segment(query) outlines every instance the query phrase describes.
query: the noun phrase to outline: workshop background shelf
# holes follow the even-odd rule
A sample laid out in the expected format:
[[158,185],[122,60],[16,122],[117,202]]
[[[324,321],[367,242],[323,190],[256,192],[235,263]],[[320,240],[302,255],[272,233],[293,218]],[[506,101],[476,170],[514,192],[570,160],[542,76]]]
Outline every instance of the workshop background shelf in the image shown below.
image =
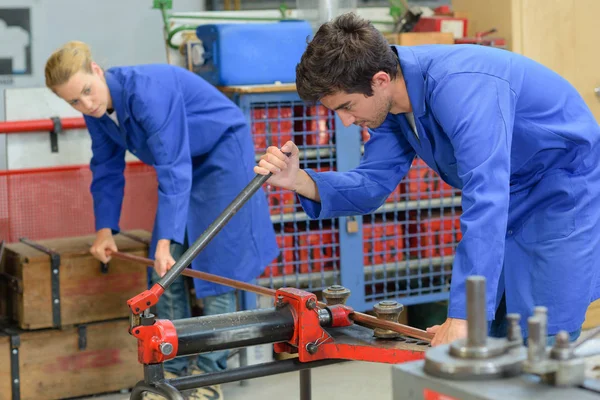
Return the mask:
[[[371,309],[374,304],[385,299],[397,299],[404,304],[417,304],[445,300],[448,296],[454,250],[460,239],[460,193],[441,180],[438,175],[417,158],[410,172],[382,206],[370,215],[318,220],[310,220],[302,210],[295,194],[265,185],[278,242],[281,251],[279,257],[269,266],[258,280],[258,284],[269,287],[294,286],[317,292],[332,284],[340,284],[353,291],[348,304],[359,310]],[[306,104],[300,100],[293,85],[258,87],[234,87],[222,88],[243,110],[250,124],[258,160],[269,145],[280,146],[292,139],[300,149],[300,168],[311,168],[319,172],[334,171],[346,171],[358,165],[369,134],[358,127],[345,127],[335,115],[322,106]],[[247,304],[253,304],[253,295],[247,295]]]

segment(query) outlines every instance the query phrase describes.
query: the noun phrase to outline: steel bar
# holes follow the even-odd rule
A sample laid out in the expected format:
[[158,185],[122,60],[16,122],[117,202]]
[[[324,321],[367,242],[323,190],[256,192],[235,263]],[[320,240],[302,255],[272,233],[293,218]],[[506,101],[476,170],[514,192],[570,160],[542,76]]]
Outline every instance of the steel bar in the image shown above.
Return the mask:
[[221,213],[189,248],[176,262],[172,267],[160,280],[158,284],[166,290],[188,265],[190,265],[192,261],[210,242],[239,210],[262,186],[270,178],[271,172],[267,175],[256,175],[250,182],[236,197]]
[[[390,321],[382,320],[367,314],[360,313],[355,311],[349,317],[356,323],[370,327],[377,327],[387,329],[415,338],[430,342],[434,335],[422,330]],[[202,272],[184,268],[181,273],[184,275],[197,278],[231,287],[236,289],[243,290],[258,294],[274,297],[276,292],[274,289],[266,288],[256,285]],[[116,252],[110,252],[109,256],[140,263],[149,266],[153,265],[153,260],[147,258]],[[319,307],[324,307],[326,303],[318,302]]]
[[486,307],[485,278],[481,276],[468,277],[466,284],[467,294],[467,324],[468,328],[467,343],[467,347],[482,347],[486,345],[487,339],[487,326]]
[[241,380],[249,379],[303,370],[311,368],[320,367],[343,362],[347,362],[347,360],[330,359],[308,362],[301,362],[296,358],[281,361],[277,361],[245,367],[199,375],[193,375],[167,380],[168,383],[179,390],[186,390],[195,388],[240,381]]

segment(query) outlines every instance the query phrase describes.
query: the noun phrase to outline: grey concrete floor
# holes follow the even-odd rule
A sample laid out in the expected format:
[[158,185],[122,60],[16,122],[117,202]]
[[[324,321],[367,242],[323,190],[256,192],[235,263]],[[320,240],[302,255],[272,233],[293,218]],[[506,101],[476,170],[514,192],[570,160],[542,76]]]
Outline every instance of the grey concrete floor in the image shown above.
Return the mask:
[[[392,396],[391,379],[391,366],[386,364],[359,362],[349,362],[340,364],[317,368],[311,371],[312,385],[312,400],[341,400],[354,399],[391,400]],[[242,386],[238,383],[229,383],[223,385],[224,396],[226,400],[260,400],[283,399],[290,400],[299,399],[299,372],[293,372],[249,380],[246,385]],[[108,394],[99,396],[88,397],[84,399],[97,400],[129,400],[129,394]]]

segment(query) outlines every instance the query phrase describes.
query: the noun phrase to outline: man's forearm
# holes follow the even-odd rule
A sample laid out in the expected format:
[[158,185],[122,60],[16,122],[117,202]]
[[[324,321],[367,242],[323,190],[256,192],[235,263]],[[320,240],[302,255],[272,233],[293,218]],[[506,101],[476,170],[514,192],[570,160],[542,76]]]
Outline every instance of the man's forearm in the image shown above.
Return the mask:
[[300,195],[316,202],[320,202],[320,197],[319,193],[318,188],[315,182],[305,171],[301,169],[298,173],[298,176],[294,187],[294,191]]

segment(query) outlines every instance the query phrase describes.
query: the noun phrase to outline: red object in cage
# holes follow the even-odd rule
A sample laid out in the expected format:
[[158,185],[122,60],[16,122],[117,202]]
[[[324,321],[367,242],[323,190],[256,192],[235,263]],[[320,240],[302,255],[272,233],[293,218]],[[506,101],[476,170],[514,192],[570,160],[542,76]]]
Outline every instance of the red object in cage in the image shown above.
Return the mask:
[[293,229],[286,228],[283,233],[278,234],[276,237],[276,241],[280,251],[277,259],[267,266],[261,277],[267,277],[285,275],[290,275],[294,273],[294,242]]
[[265,184],[263,187],[267,195],[268,200],[269,204],[270,214],[292,213],[296,211],[297,206],[295,193],[289,190],[278,188],[268,184]]
[[292,123],[293,119],[291,107],[270,107],[266,108],[257,108],[252,110],[252,117],[251,130],[254,142],[254,147],[256,151],[263,151],[270,145],[280,147],[288,141],[292,140],[292,136],[293,128]]
[[404,237],[401,224],[393,223],[387,224],[379,223],[363,224],[363,239],[364,265],[375,265],[389,263],[399,262],[404,260]]
[[301,106],[294,107],[294,114],[295,120],[294,127],[296,143],[300,145],[314,146],[323,145],[328,145],[330,140],[330,133],[334,128],[333,114],[325,107],[320,105],[311,107]]
[[[92,234],[95,230],[94,224],[93,203],[89,188],[93,177],[88,165],[16,170],[0,171],[0,240],[14,242],[23,237],[36,240]],[[157,202],[157,183],[154,168],[137,162],[128,164],[125,173],[126,183],[120,225],[123,230],[139,229],[152,230]]]
[[410,221],[409,226],[411,257],[419,257],[424,258],[445,256],[449,256],[453,255],[456,247],[462,238],[462,234],[460,228],[460,216],[448,213],[438,216],[423,219],[420,221]]
[[334,233],[332,230],[317,230],[304,233],[299,233],[297,237],[297,244],[299,251],[298,273],[318,272],[333,269],[333,260],[339,257],[339,248],[337,244],[339,240],[337,232]]

